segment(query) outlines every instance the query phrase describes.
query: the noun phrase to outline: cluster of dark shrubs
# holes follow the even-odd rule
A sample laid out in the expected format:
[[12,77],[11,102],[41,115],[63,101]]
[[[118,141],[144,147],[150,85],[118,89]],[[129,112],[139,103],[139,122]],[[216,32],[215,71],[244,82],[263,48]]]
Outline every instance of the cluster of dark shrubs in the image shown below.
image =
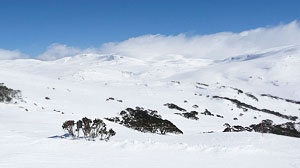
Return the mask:
[[260,109],[251,105],[247,104],[236,99],[234,99],[226,97],[216,96],[212,96],[212,98],[217,99],[222,99],[227,100],[231,102],[237,106],[237,108],[243,109],[244,111],[248,111],[248,109],[255,110],[253,111],[258,111],[266,113],[273,115],[290,120],[295,121],[297,121],[295,120],[299,118],[297,116],[285,115],[278,112],[267,109]]
[[200,85],[208,87],[209,85],[204,83],[196,82],[197,85]]
[[253,130],[249,127],[245,127],[237,125],[233,126],[231,126],[227,123],[225,123],[224,126],[226,127],[223,132],[236,132],[247,131],[251,131]]
[[179,129],[171,122],[165,119],[162,119],[160,115],[158,115],[157,111],[148,109],[149,110],[145,110],[145,109],[140,107],[136,107],[135,109],[131,108],[127,108],[127,109],[122,111],[119,113],[120,117],[105,118],[107,119],[107,120],[118,123],[127,127],[130,128],[146,133],[147,132],[161,134],[163,135],[167,133],[182,134],[184,133]]
[[62,128],[68,132],[68,134],[74,138],[80,138],[80,132],[82,132],[84,136],[85,139],[90,140],[95,140],[97,137],[98,139],[107,141],[113,136],[117,133],[112,129],[107,130],[106,125],[101,119],[96,119],[92,120],[86,117],[85,117],[81,119],[83,120],[79,120],[76,122],[73,120],[69,120],[64,122],[62,126]]
[[205,109],[205,111],[200,114],[206,115],[213,116],[215,115],[213,114],[209,111],[209,110]]
[[[189,119],[197,120],[199,119],[198,114],[199,116],[199,112],[195,111],[193,111],[187,112],[187,110],[182,108],[175,104],[171,103],[167,103],[163,105],[166,106],[170,109],[174,109],[183,112],[181,113],[174,113],[174,114],[182,116]],[[205,111],[200,114],[205,115],[214,116],[214,114],[212,114],[209,110],[205,109]],[[193,108],[198,108],[199,106],[197,105],[193,105]],[[220,115],[215,115],[220,118],[224,118],[224,117]]]
[[[205,111],[200,114],[206,115],[213,116],[215,115],[207,109],[205,109]],[[217,113],[216,117],[223,118],[225,118],[221,115],[218,115]]]
[[171,83],[174,83],[179,85],[180,83],[180,81],[171,81]]
[[167,103],[163,105],[166,106],[170,109],[175,109],[181,111],[185,111],[187,110],[180,107],[175,104],[171,103]]
[[[245,92],[242,90],[237,88],[231,87],[230,88],[232,89],[238,92],[236,93],[239,94],[244,94],[250,98],[258,102],[259,101],[258,98],[251,93],[247,92]],[[227,88],[227,86],[222,86],[219,88]]]
[[231,87],[232,89],[237,91],[237,94],[243,94],[245,92],[240,89]]
[[107,101],[111,101],[115,100],[119,102],[123,102],[123,100],[119,100],[112,97],[110,97],[105,100]]
[[246,95],[247,96],[258,102],[259,101],[258,98],[253,95],[254,94],[249,93],[245,93]]
[[178,113],[173,113],[181,116],[182,116],[189,119],[197,120],[200,119],[196,116],[198,116],[198,112],[194,111],[190,111],[192,112]]
[[200,106],[196,105],[191,106],[194,108],[198,108]]
[[268,94],[261,94],[261,96],[266,97],[268,97],[279,100],[283,100],[287,102],[296,104],[300,104],[300,101],[293,100],[281,98],[277,96],[275,96]]
[[18,90],[14,90],[6,87],[6,85],[5,87],[3,83],[0,83],[0,102],[9,103],[11,103],[14,98],[20,98],[20,94],[22,92]]
[[300,138],[300,130],[297,130],[297,126],[298,128],[300,127],[300,123],[286,122],[288,123],[278,124],[273,124],[273,121],[268,119],[267,120],[263,120],[262,122],[257,124],[253,124],[248,127],[238,126],[240,125],[231,126],[227,123],[223,125],[226,127],[223,132],[236,132],[247,131],[251,132],[252,131],[257,132],[270,133],[280,135],[295,137]]

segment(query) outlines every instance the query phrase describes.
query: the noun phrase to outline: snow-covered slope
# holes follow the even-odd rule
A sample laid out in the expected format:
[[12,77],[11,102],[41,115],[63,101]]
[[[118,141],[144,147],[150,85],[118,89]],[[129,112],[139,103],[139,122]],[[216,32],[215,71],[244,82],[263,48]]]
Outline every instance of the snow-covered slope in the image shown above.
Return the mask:
[[[223,132],[225,124],[246,126],[257,124],[266,119],[271,119],[276,125],[288,122],[299,122],[299,119],[292,120],[282,116],[295,116],[300,118],[300,105],[286,100],[300,101],[300,57],[299,46],[287,46],[239,56],[218,60],[187,58],[181,55],[168,55],[158,60],[143,60],[117,55],[84,54],[52,61],[43,61],[28,59],[20,60],[0,60],[0,82],[9,88],[20,90],[22,95],[22,100],[14,100],[18,103],[0,103],[0,167],[96,167],[245,167],[300,167],[300,139],[296,138],[271,134],[264,134],[253,132]],[[118,133],[108,142],[65,139],[51,137],[65,134],[61,127],[62,123],[67,120],[76,120],[85,117],[102,119],[116,116],[121,111],[129,107],[133,108],[137,106],[158,111],[162,118],[167,119],[183,131],[181,135],[171,134],[163,135],[148,133],[143,133],[106,120],[107,125]],[[166,103],[173,103],[189,111],[199,111],[199,120],[191,120],[175,114],[181,111],[167,108]],[[266,109],[273,112],[278,112],[282,117],[263,111],[242,108],[228,99],[234,99],[258,109]],[[200,114],[208,109],[214,116]],[[117,100],[106,101],[110,96]]]

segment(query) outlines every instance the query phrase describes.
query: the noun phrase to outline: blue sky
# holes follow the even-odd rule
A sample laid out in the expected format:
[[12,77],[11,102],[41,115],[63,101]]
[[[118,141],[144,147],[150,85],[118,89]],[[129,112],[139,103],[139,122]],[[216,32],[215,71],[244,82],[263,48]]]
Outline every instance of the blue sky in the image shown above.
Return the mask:
[[107,42],[123,41],[129,38],[149,34],[177,35],[184,32],[188,36],[208,34],[225,31],[238,32],[245,30],[253,29],[258,27],[275,26],[281,23],[289,23],[300,18],[300,1],[292,0],[221,0],[183,0],[179,1],[175,0],[110,0],[103,1],[99,0],[95,1],[91,0],[0,0],[0,48],[8,50],[19,50],[23,53],[30,55],[34,57],[44,52],[48,46],[54,43],[65,44],[79,48],[98,47]]

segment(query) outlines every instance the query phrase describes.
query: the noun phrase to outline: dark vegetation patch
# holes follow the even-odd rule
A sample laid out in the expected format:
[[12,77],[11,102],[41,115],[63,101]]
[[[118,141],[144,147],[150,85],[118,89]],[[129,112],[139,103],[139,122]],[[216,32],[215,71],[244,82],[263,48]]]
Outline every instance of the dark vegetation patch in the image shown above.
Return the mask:
[[180,107],[175,104],[171,103],[167,103],[163,105],[166,106],[170,109],[175,109],[181,111],[185,111],[187,110]]
[[50,98],[49,97],[45,97],[46,100],[50,100]]
[[[197,120],[199,119],[198,114],[199,116],[199,112],[195,111],[190,111],[192,112],[178,113],[174,113],[174,114],[182,116],[189,119]],[[202,115],[215,116],[214,114],[207,109],[205,109],[205,111],[201,113]],[[216,115],[216,117],[223,118],[225,118],[221,115]]]
[[296,104],[300,104],[300,101],[298,101],[287,99],[282,98],[268,94],[261,94],[261,96],[266,97],[268,97],[279,100],[283,100],[287,102]]
[[299,130],[296,129],[297,125],[299,128],[300,124],[300,123],[286,122],[288,123],[286,123],[276,125],[275,123],[274,125],[272,120],[264,120],[263,119],[262,124],[257,124],[250,125],[251,129],[252,127],[255,132],[261,132],[261,125],[262,125],[264,134],[265,133],[271,133],[281,135],[289,136],[293,137],[297,137],[300,138],[300,134]]
[[288,123],[278,124],[273,124],[273,121],[268,119],[267,120],[263,120],[262,122],[257,124],[253,124],[248,127],[238,126],[240,125],[231,126],[227,123],[223,125],[226,127],[223,132],[236,132],[247,131],[252,132],[250,131],[258,132],[269,133],[274,134],[287,136],[300,138],[300,134],[299,130],[296,129],[297,125],[299,128],[300,124],[300,123],[286,122]]
[[64,114],[64,112],[59,110],[54,109],[53,111],[59,113]]
[[209,110],[205,109],[205,111],[200,114],[206,115],[213,116],[215,115],[213,114],[209,111]]
[[238,94],[243,94],[244,92],[240,89],[231,87],[232,89],[237,91]]
[[195,96],[199,95],[197,96],[202,96],[202,94],[200,94],[194,93]]
[[173,113],[181,116],[182,116],[189,119],[197,120],[200,118],[197,117],[199,113],[195,111],[190,111],[192,112],[180,113]]
[[198,108],[200,106],[196,105],[191,106],[194,108]]
[[[259,101],[258,98],[251,93],[247,92],[245,92],[242,90],[237,88],[231,87],[230,88],[232,89],[238,92],[236,93],[239,94],[244,94],[250,98],[256,101]],[[223,87],[219,87],[222,88],[226,88],[226,86],[221,86]]]
[[16,90],[9,88],[3,85],[5,84],[1,83],[0,84],[0,102],[9,103],[10,103],[14,100],[12,99],[17,99],[21,98],[20,95],[21,91],[20,90]]
[[205,89],[210,85],[206,84],[203,83],[197,82],[195,87],[199,89]]
[[210,85],[203,83],[198,82],[195,84],[204,86],[208,87]]
[[245,95],[249,97],[258,102],[259,101],[258,98],[253,95],[254,94],[249,93],[245,93]]
[[217,114],[216,116],[220,118],[224,118],[224,116],[220,115]]
[[180,84],[180,81],[171,81],[171,83]]
[[251,131],[253,130],[249,127],[243,127],[238,125],[232,126],[231,126],[227,123],[225,123],[224,126],[226,127],[223,132],[236,132],[247,131]]
[[112,97],[110,97],[105,100],[107,101],[114,101],[115,100],[119,102],[123,102],[123,100],[116,99]]
[[105,118],[106,120],[121,124],[129,128],[130,128],[146,133],[148,132],[153,133],[161,134],[163,135],[167,133],[182,134],[184,133],[179,129],[171,122],[165,119],[162,119],[160,115],[158,115],[157,111],[148,109],[149,110],[144,110],[146,109],[139,107],[134,108],[136,109],[128,108],[124,110],[119,113],[120,117]]
[[249,109],[262,112],[270,114],[283,118],[294,121],[299,118],[297,116],[285,115],[278,112],[266,109],[260,109],[251,105],[244,103],[236,99],[232,99],[227,97],[213,96],[211,97],[217,99],[222,99],[230,101],[234,104],[239,108],[243,109],[245,112],[245,109]]
[[83,120],[78,120],[75,124],[75,121],[73,120],[69,120],[64,122],[62,126],[63,129],[68,132],[68,135],[73,137],[74,138],[80,138],[80,132],[82,132],[86,140],[95,140],[97,137],[98,139],[107,141],[113,136],[117,133],[112,129],[107,130],[106,125],[101,119],[96,119],[92,120],[86,117],[85,117],[81,119]]
[[106,101],[115,100],[113,97],[110,97],[106,99]]

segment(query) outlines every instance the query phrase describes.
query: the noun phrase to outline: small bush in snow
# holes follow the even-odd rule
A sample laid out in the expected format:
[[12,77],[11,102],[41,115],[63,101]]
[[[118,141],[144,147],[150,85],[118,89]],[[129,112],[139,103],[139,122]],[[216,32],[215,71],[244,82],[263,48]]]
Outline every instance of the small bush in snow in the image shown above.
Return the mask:
[[[68,134],[74,137],[80,138],[80,132],[82,131],[83,134],[85,139],[90,140],[95,140],[97,137],[98,139],[107,141],[113,136],[117,133],[112,129],[107,130],[106,124],[100,119],[94,119],[93,121],[90,119],[86,117],[85,117],[81,119],[83,120],[78,120],[75,124],[74,120],[69,120],[64,122],[62,126],[62,128],[68,132]],[[75,131],[78,134],[76,135],[75,136]]]
[[72,136],[73,138],[75,136],[74,131],[74,126],[75,124],[74,120],[67,120],[69,121],[65,121],[62,126],[62,128],[68,132],[68,134]]

